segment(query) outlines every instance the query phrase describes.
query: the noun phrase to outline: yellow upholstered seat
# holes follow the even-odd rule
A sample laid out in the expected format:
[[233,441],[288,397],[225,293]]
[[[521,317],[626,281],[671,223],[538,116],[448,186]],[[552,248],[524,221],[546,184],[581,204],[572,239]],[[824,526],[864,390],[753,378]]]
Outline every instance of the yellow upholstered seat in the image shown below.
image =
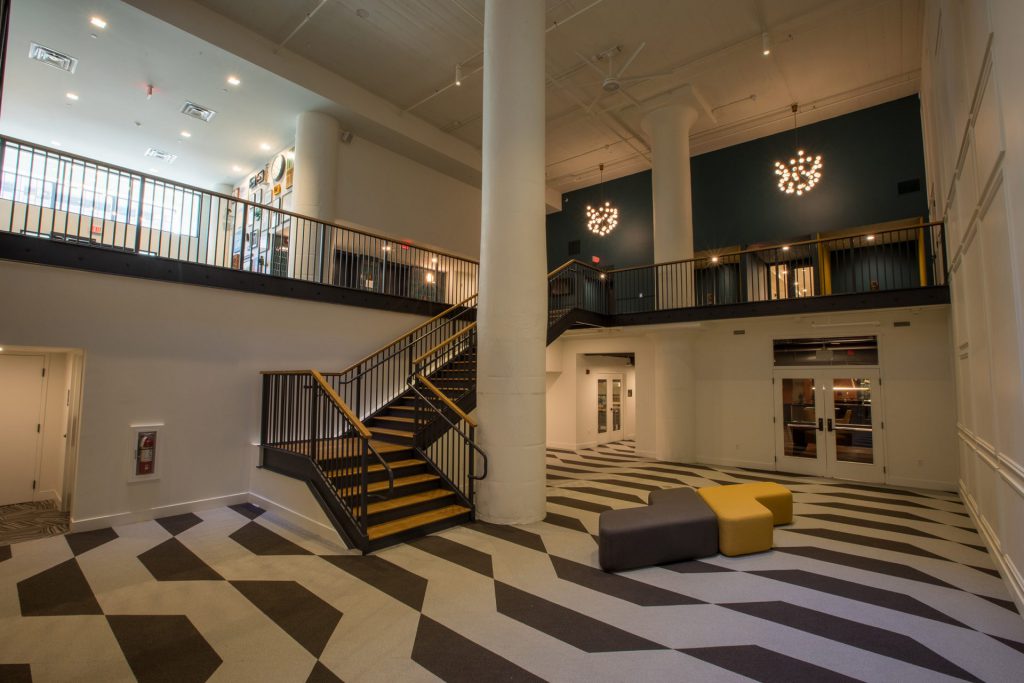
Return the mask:
[[733,556],[765,551],[772,547],[774,525],[791,523],[792,519],[792,496],[789,490],[778,484],[770,482],[752,483],[699,488],[698,492],[718,518],[720,551],[725,555]]

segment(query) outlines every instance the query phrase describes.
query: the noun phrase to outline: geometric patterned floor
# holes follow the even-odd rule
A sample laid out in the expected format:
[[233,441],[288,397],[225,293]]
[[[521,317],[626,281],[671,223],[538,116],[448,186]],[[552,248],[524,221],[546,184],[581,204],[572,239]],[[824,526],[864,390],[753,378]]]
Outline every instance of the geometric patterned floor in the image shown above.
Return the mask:
[[[817,478],[648,460],[637,457],[630,441],[573,453],[548,453],[548,518],[516,528],[473,523],[364,557],[302,532],[249,504],[0,547],[0,681],[538,681],[1019,681],[1024,667],[1024,626],[957,495],[851,484]],[[644,505],[650,489],[754,481],[764,478],[779,481],[794,490],[794,524],[776,528],[774,550],[737,559],[722,556],[611,575],[596,569],[597,516],[604,509]]]
[[68,513],[58,509],[52,500],[45,500],[12,504],[0,506],[0,546],[28,540],[66,533],[68,529]]

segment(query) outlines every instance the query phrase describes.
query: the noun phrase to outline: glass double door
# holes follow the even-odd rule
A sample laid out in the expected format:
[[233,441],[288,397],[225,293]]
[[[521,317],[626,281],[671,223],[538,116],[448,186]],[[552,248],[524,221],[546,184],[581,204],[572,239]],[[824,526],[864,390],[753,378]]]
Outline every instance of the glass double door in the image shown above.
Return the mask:
[[774,376],[775,400],[776,454],[777,470],[867,482],[884,482],[885,475],[882,449],[879,375],[877,370],[851,367],[810,369],[776,370]]
[[597,375],[597,431],[597,443],[601,444],[621,440],[623,436],[623,423],[622,402],[624,381],[624,376],[620,374]]

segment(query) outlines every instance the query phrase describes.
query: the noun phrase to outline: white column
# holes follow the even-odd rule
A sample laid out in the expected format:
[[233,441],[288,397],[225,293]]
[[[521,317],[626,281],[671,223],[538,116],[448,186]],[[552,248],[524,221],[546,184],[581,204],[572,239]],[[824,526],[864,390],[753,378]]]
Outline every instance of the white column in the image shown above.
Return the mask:
[[692,344],[689,330],[668,330],[653,333],[655,364],[655,402],[655,458],[679,462],[693,462],[695,458],[695,385],[692,361]]
[[649,133],[652,151],[652,185],[654,220],[654,254],[656,263],[661,263],[692,258],[694,252],[689,137],[691,128],[698,118],[698,110],[689,103],[672,102],[648,112],[644,120],[644,126]]
[[[297,117],[293,183],[292,211],[316,219],[328,221],[333,219],[335,214],[334,200],[337,193],[337,165],[340,127],[338,121],[327,114],[313,111],[302,113]],[[323,277],[330,263],[329,253],[326,262],[322,252],[325,248],[323,230],[312,222],[297,221],[290,230],[289,276],[317,281]]]
[[481,264],[478,320],[478,395],[479,441],[489,456],[489,476],[478,484],[478,517],[494,523],[524,523],[541,520],[545,515],[545,366],[547,289],[545,249],[545,0],[487,0],[485,5]]

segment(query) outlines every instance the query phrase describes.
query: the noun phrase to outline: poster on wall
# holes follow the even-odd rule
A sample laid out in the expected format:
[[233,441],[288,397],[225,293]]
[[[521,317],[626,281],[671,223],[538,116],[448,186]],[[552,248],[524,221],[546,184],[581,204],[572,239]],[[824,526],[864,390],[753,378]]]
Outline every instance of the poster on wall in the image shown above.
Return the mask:
[[129,472],[129,482],[155,481],[159,478],[160,457],[162,453],[164,424],[149,424],[147,425],[134,425],[130,427]]

